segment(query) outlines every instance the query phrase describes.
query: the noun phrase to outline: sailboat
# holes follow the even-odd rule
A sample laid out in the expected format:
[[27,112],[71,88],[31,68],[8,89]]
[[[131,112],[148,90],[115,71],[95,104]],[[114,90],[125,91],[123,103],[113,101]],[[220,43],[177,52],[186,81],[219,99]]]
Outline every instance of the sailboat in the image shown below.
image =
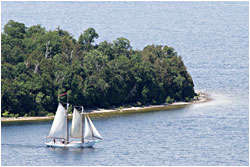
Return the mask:
[[[81,114],[75,107],[73,111],[72,122],[72,124],[71,129],[69,134],[68,117],[68,108],[69,104],[67,102],[67,110],[63,107],[61,103],[59,103],[56,114],[54,118],[52,126],[47,138],[51,138],[55,140],[48,142],[44,143],[49,147],[53,147],[72,148],[76,148],[93,147],[95,143],[99,142],[102,138],[102,137],[95,127],[93,123],[87,114],[84,114],[83,110],[83,106]],[[83,124],[82,115],[84,115],[85,124],[84,125],[84,133],[83,130]],[[81,139],[79,140],[72,140],[72,139],[76,138],[74,139]],[[72,138],[71,140],[69,139]]]

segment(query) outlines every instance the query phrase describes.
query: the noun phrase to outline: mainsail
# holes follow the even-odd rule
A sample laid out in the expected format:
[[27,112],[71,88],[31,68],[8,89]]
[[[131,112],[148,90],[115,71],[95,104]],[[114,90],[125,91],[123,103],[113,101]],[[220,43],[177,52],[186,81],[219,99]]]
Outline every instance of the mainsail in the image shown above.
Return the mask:
[[85,128],[84,135],[84,139],[90,140],[94,140],[95,138],[102,139],[101,135],[99,133],[92,122],[88,116],[87,115],[87,119],[85,115]]
[[82,123],[82,117],[78,110],[74,108],[72,120],[72,123],[70,135],[73,138],[82,138],[82,128],[83,130]]
[[59,103],[55,117],[50,131],[48,136],[46,137],[55,138],[62,138],[66,139],[67,137],[67,112],[63,106]]

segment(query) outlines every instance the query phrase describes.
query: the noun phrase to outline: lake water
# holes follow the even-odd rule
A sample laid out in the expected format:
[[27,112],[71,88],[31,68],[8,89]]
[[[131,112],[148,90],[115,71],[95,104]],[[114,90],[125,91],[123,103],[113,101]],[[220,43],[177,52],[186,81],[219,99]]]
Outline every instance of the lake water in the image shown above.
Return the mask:
[[249,165],[249,7],[248,2],[2,2],[2,22],[1,29],[11,19],[23,23],[27,26],[40,24],[47,29],[53,30],[59,26],[63,29],[69,31],[76,39],[87,27],[94,27],[99,35],[98,43],[103,40],[112,41],[119,37],[124,37],[129,39],[134,49],[140,49],[152,43],[172,46],[182,57],[186,66],[194,81],[195,89],[208,93],[213,100],[207,103],[191,105],[181,109],[174,110],[125,115],[94,119],[93,121],[104,138],[103,142],[97,144],[91,149],[54,149],[45,147],[44,143],[51,126],[51,121],[47,122],[15,124],[2,124],[1,131],[1,165],[69,165],[193,165]]

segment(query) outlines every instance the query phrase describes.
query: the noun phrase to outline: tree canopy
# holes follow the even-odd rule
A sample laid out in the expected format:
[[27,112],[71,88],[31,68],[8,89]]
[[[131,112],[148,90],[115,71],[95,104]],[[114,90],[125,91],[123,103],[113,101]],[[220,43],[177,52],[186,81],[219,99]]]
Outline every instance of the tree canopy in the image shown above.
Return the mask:
[[[59,28],[53,31],[47,30],[39,25],[28,27],[21,23],[10,20],[4,27],[4,31],[1,35],[1,95],[2,115],[9,113],[13,115],[26,116],[43,116],[56,111],[58,100],[58,95],[65,92],[69,93],[69,100],[72,105],[82,105],[86,108],[108,108],[127,104],[134,106],[150,104],[161,104],[166,102],[191,100],[195,95],[193,81],[184,64],[182,59],[172,47],[159,45],[148,45],[142,50],[133,50],[128,39],[120,37],[112,42],[104,41],[97,44],[94,43],[99,36],[94,28],[89,28],[82,33],[77,40],[66,31]],[[65,97],[61,97],[60,100],[66,101]]]

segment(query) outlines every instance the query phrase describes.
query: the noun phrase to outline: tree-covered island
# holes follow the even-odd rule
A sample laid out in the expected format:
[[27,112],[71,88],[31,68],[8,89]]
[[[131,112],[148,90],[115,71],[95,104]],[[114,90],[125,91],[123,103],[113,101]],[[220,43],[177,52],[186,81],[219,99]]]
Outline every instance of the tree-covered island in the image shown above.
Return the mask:
[[[115,40],[112,43],[105,41],[96,44],[95,40],[99,37],[94,28],[89,28],[82,33],[77,40],[68,32],[59,28],[53,31],[47,30],[39,25],[28,27],[21,23],[10,20],[4,27],[4,31],[1,35],[1,110],[2,116],[44,116],[55,112],[58,104],[58,95],[67,92],[69,95],[69,100],[72,105],[82,105],[86,108],[107,108],[127,105],[134,106],[138,106],[150,104],[157,104],[170,103],[174,101],[191,101],[195,95],[193,82],[181,58],[173,48],[168,46],[154,45],[148,45],[142,50],[133,50],[128,39],[122,37]],[[61,97],[60,100],[66,101],[66,97]]]

